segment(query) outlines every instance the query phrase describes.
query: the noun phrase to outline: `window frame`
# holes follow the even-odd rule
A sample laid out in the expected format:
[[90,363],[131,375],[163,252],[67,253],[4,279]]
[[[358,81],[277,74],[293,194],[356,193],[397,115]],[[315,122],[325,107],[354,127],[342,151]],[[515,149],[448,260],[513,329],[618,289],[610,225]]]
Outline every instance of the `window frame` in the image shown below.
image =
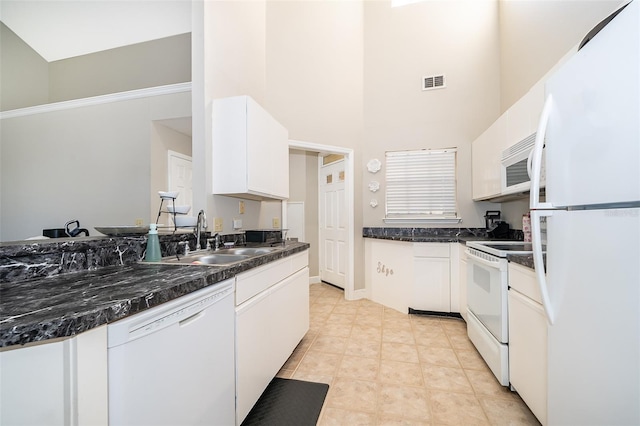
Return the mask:
[[[443,148],[439,149],[424,149],[389,151],[385,151],[385,216],[383,220],[386,223],[460,223],[462,219],[459,215],[457,195],[457,148]],[[440,200],[433,200],[434,197],[425,196],[427,192],[432,192],[434,189],[441,192]],[[415,185],[406,185],[399,184],[393,180],[408,181],[413,181]],[[404,200],[397,201],[403,196],[403,192],[414,192]],[[424,201],[430,198],[434,201],[430,204]],[[399,212],[398,209],[406,209],[408,212]],[[442,173],[437,172],[436,168],[442,168]],[[436,209],[439,205],[447,210]],[[390,197],[397,200],[390,203]],[[390,178],[390,172],[396,175]],[[415,170],[410,167],[412,162]],[[400,188],[390,189],[399,185]],[[425,166],[428,172],[425,175]],[[431,210],[426,211],[429,205]]]

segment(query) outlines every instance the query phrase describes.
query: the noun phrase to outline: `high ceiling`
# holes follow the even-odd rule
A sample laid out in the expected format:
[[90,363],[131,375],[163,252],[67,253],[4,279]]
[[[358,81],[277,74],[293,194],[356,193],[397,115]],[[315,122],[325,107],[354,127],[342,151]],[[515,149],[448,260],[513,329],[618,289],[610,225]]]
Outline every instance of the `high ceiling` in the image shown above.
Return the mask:
[[49,62],[137,43],[190,32],[191,28],[191,0],[0,0],[0,20],[44,58]]

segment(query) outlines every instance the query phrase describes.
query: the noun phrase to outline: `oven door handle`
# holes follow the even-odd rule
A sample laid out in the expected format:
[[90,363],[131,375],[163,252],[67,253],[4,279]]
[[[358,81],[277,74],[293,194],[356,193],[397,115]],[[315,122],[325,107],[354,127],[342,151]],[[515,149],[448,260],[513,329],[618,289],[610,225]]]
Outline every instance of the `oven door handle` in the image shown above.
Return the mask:
[[492,262],[480,257],[474,255],[468,247],[466,250],[467,258],[468,260],[472,260],[472,261],[494,269],[500,269],[500,265],[499,262]]

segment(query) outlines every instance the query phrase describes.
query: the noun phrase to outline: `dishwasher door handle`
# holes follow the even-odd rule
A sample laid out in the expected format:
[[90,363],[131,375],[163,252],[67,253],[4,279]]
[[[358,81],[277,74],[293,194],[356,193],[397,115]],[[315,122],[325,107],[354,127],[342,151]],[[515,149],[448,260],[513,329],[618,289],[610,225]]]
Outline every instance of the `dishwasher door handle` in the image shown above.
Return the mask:
[[202,317],[204,317],[205,314],[204,310],[203,310],[182,320],[178,323],[180,327],[185,327],[194,322],[198,320]]

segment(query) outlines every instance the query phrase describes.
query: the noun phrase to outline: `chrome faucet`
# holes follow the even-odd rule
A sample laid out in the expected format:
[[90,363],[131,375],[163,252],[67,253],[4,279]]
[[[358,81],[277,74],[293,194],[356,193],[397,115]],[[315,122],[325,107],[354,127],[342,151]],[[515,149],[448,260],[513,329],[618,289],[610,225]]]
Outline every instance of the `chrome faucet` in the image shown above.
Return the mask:
[[200,241],[200,237],[202,232],[206,232],[207,226],[207,221],[206,214],[204,210],[200,210],[197,217],[196,230],[195,228],[196,234],[196,250],[200,250],[201,248]]
[[216,250],[216,251],[220,248],[221,240],[219,233],[216,233],[214,236],[214,250]]

